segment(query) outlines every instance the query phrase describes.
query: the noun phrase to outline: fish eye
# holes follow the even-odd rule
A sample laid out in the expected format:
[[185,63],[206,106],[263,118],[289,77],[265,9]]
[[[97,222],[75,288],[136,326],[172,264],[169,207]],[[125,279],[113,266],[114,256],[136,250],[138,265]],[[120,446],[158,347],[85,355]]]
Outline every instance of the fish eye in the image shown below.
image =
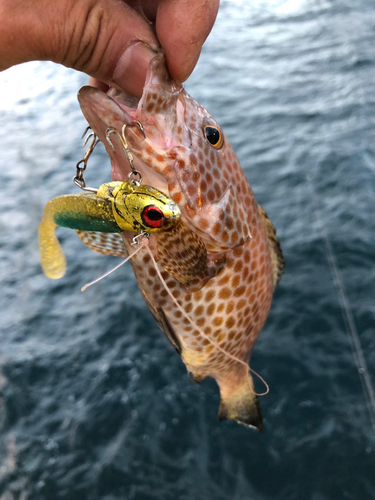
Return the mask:
[[223,145],[223,137],[221,132],[219,128],[215,126],[211,125],[208,125],[204,126],[204,134],[209,143],[216,149],[220,149]]
[[145,225],[151,228],[159,228],[163,226],[164,220],[165,218],[163,212],[158,207],[152,205],[145,207],[142,212],[141,215],[142,220]]

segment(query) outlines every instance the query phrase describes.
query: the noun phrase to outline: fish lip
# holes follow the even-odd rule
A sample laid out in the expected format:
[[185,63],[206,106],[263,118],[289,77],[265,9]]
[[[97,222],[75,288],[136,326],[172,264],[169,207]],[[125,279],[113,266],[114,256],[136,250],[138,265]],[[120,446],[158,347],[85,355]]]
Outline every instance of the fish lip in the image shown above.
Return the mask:
[[112,113],[111,120],[111,124],[107,124],[107,127],[111,126],[116,129],[124,124],[129,125],[133,124],[134,121],[130,113],[126,110],[114,99],[95,87],[85,86],[79,90],[77,97],[83,114],[95,133],[95,127],[93,127],[92,123],[100,117],[104,123],[110,112]]

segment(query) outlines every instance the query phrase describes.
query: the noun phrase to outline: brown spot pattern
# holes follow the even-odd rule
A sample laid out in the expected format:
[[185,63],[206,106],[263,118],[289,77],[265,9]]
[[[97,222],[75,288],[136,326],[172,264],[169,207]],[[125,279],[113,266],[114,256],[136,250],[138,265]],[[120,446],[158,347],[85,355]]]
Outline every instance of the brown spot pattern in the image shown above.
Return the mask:
[[[248,360],[252,348],[268,314],[273,291],[271,265],[266,239],[252,191],[226,138],[222,149],[216,150],[209,145],[203,135],[202,128],[203,117],[208,113],[183,92],[180,98],[184,105],[184,123],[177,123],[166,135],[182,146],[162,149],[158,135],[159,146],[154,151],[134,145],[134,153],[156,171],[165,176],[171,198],[180,206],[184,219],[178,230],[150,236],[149,247],[166,279],[171,291],[183,310],[184,314],[178,309],[162,286],[146,250],[142,250],[138,258],[133,258],[131,262],[141,290],[156,317],[160,308],[171,324],[177,337],[183,341],[183,349],[190,349],[194,359],[194,368],[202,377],[209,375],[221,380],[241,366],[214,346],[219,342],[230,353],[243,360]],[[170,107],[165,94],[147,91],[142,99],[143,109],[139,119],[144,125],[148,144],[152,144],[153,134],[151,123],[159,121],[154,107]],[[224,252],[227,260],[222,270],[207,281],[207,249],[219,255]],[[187,128],[191,130],[191,144],[187,148],[185,137]],[[130,247],[131,235],[123,235],[128,251],[134,250]],[[117,251],[124,253],[123,245],[117,240]],[[129,138],[138,137],[129,130]],[[189,288],[193,280],[198,288]],[[202,328],[207,340],[198,329]],[[188,315],[194,325],[183,315]]]

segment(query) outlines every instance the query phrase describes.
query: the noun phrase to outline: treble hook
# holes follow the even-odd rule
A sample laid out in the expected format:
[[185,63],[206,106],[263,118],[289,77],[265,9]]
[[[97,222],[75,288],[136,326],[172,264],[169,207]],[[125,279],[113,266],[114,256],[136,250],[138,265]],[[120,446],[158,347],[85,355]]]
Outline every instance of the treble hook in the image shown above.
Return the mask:
[[97,144],[101,141],[100,140],[96,135],[94,132],[91,132],[86,138],[83,145],[84,147],[92,136],[93,139],[89,147],[88,148],[85,153],[84,158],[86,161],[87,162]]
[[[120,142],[122,146],[132,171],[132,174],[139,175],[141,179],[140,173],[134,168],[134,159],[129,147],[126,137],[125,131],[126,131],[127,124],[123,124],[121,132],[121,136],[114,128],[110,127],[106,129],[106,140],[114,151],[116,151],[110,138],[110,136],[112,133],[116,135]],[[133,121],[138,125],[143,136],[146,137],[143,126],[137,119]]]
[[94,132],[90,132],[87,136],[84,141],[83,146],[85,146],[90,138],[91,137],[95,137],[95,133]]
[[[86,183],[84,179],[83,173],[86,169],[88,160],[97,144],[101,141],[97,138],[96,134],[92,131],[86,138],[83,145],[84,147],[92,136],[92,141],[85,153],[82,159],[77,163],[76,168],[76,174],[73,179],[74,184],[78,186],[82,190],[96,193],[98,189],[86,187]],[[86,135],[87,131],[92,127],[88,126],[83,133],[82,138]],[[81,168],[81,163],[83,165]]]
[[81,137],[81,139],[83,139],[88,131],[89,129],[90,131],[91,127],[89,124],[84,131]]
[[106,129],[106,138],[112,149],[115,151],[115,149],[112,142],[110,138],[110,134],[115,134],[119,140],[124,150],[128,160],[131,165],[132,169],[133,167],[132,163],[133,161],[133,157],[130,151],[126,138],[125,134],[126,124],[124,124],[121,131],[121,136],[114,128],[110,127]]
[[137,120],[134,120],[134,121],[139,127],[141,132],[145,139],[146,139],[146,135],[144,129],[144,128],[141,122]]

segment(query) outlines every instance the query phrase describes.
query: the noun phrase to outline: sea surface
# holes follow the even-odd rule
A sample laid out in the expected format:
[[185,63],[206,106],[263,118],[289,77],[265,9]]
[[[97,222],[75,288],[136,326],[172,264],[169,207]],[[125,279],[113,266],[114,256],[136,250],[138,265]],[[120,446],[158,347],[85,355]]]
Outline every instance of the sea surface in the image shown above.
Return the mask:
[[[266,427],[263,435],[232,422],[217,422],[219,394],[215,381],[208,379],[199,386],[189,382],[184,365],[155,323],[139,293],[130,264],[81,294],[80,287],[115,265],[119,259],[96,254],[84,246],[72,230],[57,230],[69,263],[66,276],[59,281],[47,280],[40,268],[36,234],[45,203],[57,195],[78,191],[72,183],[76,163],[83,155],[81,135],[86,126],[76,99],[77,90],[88,81],[86,76],[51,63],[33,62],[0,73],[0,434],[0,500],[366,500],[375,498],[375,432],[362,376],[375,385],[375,15],[373,0],[223,0],[215,27],[205,45],[198,66],[186,85],[188,92],[211,112],[227,133],[258,199],[277,229],[287,265],[269,317],[254,350],[251,364],[270,384],[270,393],[260,399]],[[104,149],[99,146],[90,160],[86,176],[88,184],[96,186],[110,179],[110,164]],[[366,365],[356,363],[351,330],[355,326]]]

